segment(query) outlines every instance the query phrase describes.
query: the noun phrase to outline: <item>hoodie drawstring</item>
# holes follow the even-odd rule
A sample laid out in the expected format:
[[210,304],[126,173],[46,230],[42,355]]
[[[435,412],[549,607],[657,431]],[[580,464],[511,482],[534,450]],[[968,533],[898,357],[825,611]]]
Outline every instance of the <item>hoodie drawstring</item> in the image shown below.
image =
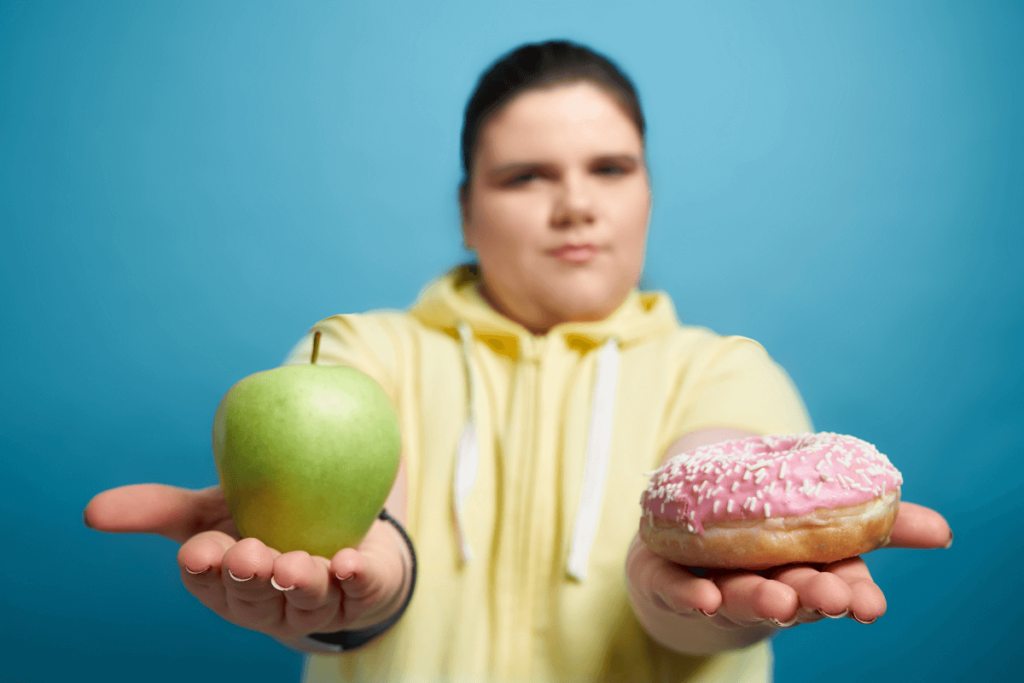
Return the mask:
[[458,331],[461,340],[467,376],[467,392],[468,416],[458,443],[457,455],[453,478],[454,497],[453,501],[456,531],[460,546],[461,558],[464,563],[470,561],[472,552],[466,533],[464,514],[465,504],[475,482],[479,463],[479,440],[477,430],[478,421],[475,404],[478,393],[477,379],[472,358],[472,346],[473,334],[469,324],[460,321]]
[[617,338],[609,338],[599,352],[593,389],[585,465],[579,503],[575,520],[567,567],[567,573],[581,583],[586,578],[590,553],[596,534],[608,470],[618,373],[619,351]]
[[[609,338],[599,351],[592,393],[591,410],[585,463],[579,503],[574,524],[567,569],[568,575],[581,582],[586,578],[590,553],[596,536],[608,471],[618,373],[619,355],[618,339]],[[472,550],[467,537],[465,522],[465,505],[477,477],[480,454],[476,401],[480,393],[479,381],[472,359],[473,331],[467,323],[461,321],[457,327],[462,346],[467,376],[467,390],[468,416],[458,443],[453,479],[453,502],[456,531],[463,563],[472,559]]]

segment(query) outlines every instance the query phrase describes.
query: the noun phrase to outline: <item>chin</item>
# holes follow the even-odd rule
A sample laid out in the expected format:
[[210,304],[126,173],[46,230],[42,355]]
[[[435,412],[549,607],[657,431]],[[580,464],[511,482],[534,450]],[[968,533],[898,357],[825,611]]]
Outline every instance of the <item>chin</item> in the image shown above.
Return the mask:
[[610,315],[623,303],[630,289],[620,292],[609,289],[598,290],[591,288],[582,290],[567,291],[560,297],[555,308],[561,313],[561,317],[567,322],[591,322],[601,320]]

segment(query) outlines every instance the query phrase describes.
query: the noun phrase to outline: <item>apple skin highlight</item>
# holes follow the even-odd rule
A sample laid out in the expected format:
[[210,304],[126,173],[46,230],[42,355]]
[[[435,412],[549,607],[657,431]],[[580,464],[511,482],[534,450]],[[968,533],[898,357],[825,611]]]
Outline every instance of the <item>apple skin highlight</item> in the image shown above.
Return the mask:
[[398,421],[393,406],[382,388],[370,377],[352,368],[309,364],[280,367],[250,375],[231,387],[216,410],[213,428],[213,449],[217,470],[228,507],[242,537],[254,537],[280,552],[301,550],[330,559],[339,549],[358,545],[382,509],[397,476],[401,451]]

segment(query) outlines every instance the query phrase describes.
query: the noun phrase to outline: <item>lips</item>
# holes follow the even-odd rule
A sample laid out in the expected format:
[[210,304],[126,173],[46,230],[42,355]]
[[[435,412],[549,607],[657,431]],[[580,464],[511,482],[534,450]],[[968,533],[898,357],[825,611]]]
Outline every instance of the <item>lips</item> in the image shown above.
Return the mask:
[[547,251],[550,255],[563,262],[575,264],[587,263],[597,256],[599,249],[597,246],[590,244],[569,244]]

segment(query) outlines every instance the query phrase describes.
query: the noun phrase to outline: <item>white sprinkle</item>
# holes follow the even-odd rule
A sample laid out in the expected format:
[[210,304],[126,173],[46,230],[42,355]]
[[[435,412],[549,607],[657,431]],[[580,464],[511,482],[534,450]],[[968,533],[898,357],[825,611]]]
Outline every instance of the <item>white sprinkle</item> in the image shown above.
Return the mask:
[[778,478],[781,480],[785,478],[787,469],[787,464],[784,460],[781,466],[779,476]]
[[713,508],[713,514],[718,514],[720,507],[721,501],[717,499],[714,503]]
[[826,464],[824,460],[820,460],[816,465],[815,467],[816,471],[820,472],[822,467]]
[[768,487],[768,493],[773,495],[775,488],[777,482],[774,480],[773,480]]
[[728,514],[733,512],[734,501],[730,498],[727,505],[727,510]]
[[738,479],[736,482],[735,480],[731,487],[731,492],[736,492],[737,488],[738,489],[740,481],[739,483]]
[[715,481],[716,484],[719,484],[726,475],[724,472],[718,476]]
[[815,497],[820,497],[820,493],[823,482],[819,482],[816,487],[815,490]]
[[791,480],[787,480],[785,490],[785,495],[789,495],[792,486],[792,482]]
[[756,493],[757,498],[763,500],[763,490],[758,490]]
[[750,479],[751,475],[750,471],[748,469],[744,474],[742,478],[743,481],[747,481]]
[[703,480],[698,489],[697,488],[698,492],[703,492],[704,488],[708,485],[708,480]]
[[830,481],[830,476],[824,473],[821,473],[820,476],[822,482],[826,482]]
[[764,506],[764,510],[766,518],[769,518],[771,515],[771,508],[770,503],[765,503]]
[[758,469],[755,478],[755,482],[759,485],[766,475],[768,471],[765,469]]

